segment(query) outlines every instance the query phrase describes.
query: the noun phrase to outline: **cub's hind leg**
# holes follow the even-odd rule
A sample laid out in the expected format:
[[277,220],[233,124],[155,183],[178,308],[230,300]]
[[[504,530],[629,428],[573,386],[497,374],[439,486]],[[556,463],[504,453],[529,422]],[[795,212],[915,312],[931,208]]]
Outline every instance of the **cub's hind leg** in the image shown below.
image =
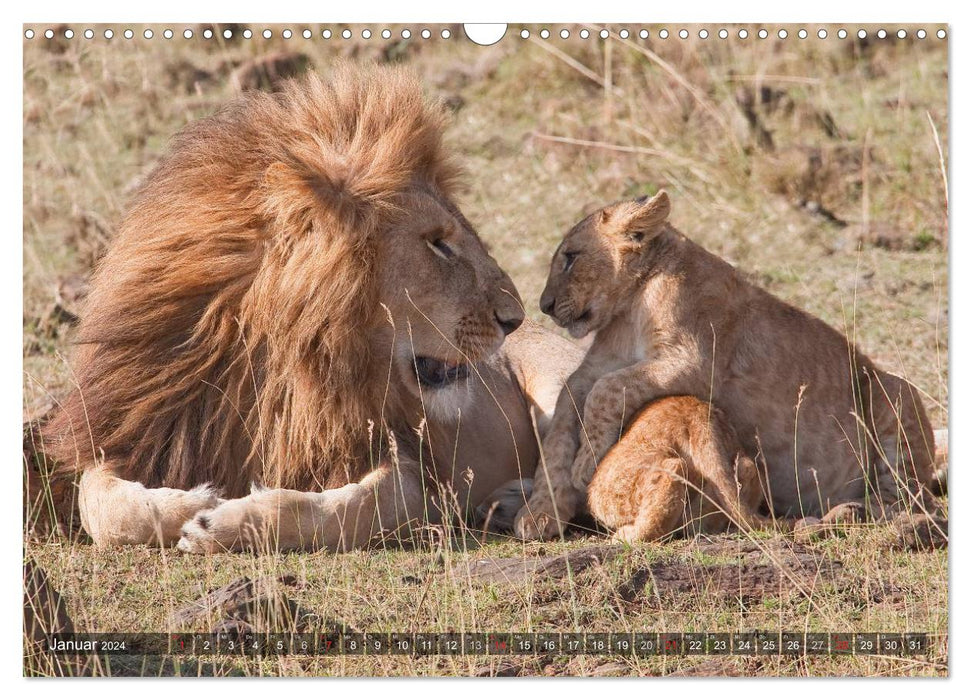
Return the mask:
[[742,452],[737,439],[722,415],[712,406],[695,398],[682,396],[665,398],[651,403],[636,416],[622,438],[610,451],[598,467],[588,493],[591,512],[605,526],[616,529],[619,539],[658,539],[679,530],[717,531],[732,527],[744,529],[766,527],[770,522],[757,513],[764,496],[755,463]]
[[700,518],[699,530],[704,532],[723,531],[727,529],[758,529],[771,526],[772,520],[759,515],[759,510],[765,501],[765,493],[756,463],[742,450],[739,440],[722,413],[705,402],[690,398],[684,407],[683,415],[687,432],[687,444],[682,446],[686,455],[687,476],[692,494],[689,504],[692,516]]
[[935,434],[917,389],[904,379],[878,370],[864,386],[868,391],[870,422],[871,462],[869,510],[875,520],[890,519],[900,514],[938,514],[942,505],[933,494],[935,475]]
[[638,456],[636,448],[621,442],[603,461],[594,476],[589,488],[589,510],[599,522],[614,530],[613,539],[626,542],[659,540],[678,531],[684,523],[688,492],[684,478],[684,461],[678,457],[664,458],[656,454]]

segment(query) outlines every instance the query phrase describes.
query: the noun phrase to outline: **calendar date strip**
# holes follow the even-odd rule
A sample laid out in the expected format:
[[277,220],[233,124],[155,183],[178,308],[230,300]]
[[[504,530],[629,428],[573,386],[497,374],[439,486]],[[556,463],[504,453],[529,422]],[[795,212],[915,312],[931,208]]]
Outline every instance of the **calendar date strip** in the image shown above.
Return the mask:
[[800,656],[805,655],[857,655],[918,656],[927,654],[931,648],[946,644],[947,636],[924,633],[764,632],[757,632],[529,633],[367,633],[358,632],[193,634],[189,633],[110,633],[53,635],[47,639],[46,650],[54,654],[109,655],[227,655],[256,656],[291,655],[536,655],[540,654],[629,656],[750,655]]

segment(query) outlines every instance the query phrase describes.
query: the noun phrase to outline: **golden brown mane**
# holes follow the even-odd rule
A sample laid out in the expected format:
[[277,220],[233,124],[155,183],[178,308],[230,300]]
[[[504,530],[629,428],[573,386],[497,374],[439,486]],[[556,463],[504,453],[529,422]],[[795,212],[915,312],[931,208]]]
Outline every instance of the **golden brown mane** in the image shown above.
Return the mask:
[[245,492],[253,478],[271,486],[306,489],[340,485],[367,472],[367,423],[382,420],[378,402],[387,374],[373,369],[368,334],[377,322],[374,264],[376,238],[399,213],[394,205],[402,189],[423,180],[447,194],[457,171],[442,146],[443,111],[423,98],[419,82],[401,69],[354,69],[344,66],[327,82],[314,76],[287,86],[281,94],[247,93],[213,116],[191,124],[175,138],[168,155],[140,188],[110,250],[97,270],[78,334],[77,388],[65,401],[46,433],[54,455],[67,467],[88,466],[102,454],[120,476],[147,484],[186,488],[210,480],[230,497]]

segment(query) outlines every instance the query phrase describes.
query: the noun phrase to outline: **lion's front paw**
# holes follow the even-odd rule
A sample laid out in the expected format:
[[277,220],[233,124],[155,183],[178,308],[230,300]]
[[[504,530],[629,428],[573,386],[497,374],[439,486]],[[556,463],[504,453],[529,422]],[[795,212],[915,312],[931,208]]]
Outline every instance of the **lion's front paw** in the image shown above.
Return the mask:
[[548,540],[562,535],[567,523],[559,521],[552,513],[548,513],[527,504],[521,508],[515,520],[514,529],[516,535],[524,540]]
[[176,546],[178,550],[195,554],[201,554],[214,553],[227,550],[208,531],[210,511],[203,511],[182,525],[181,535]]
[[498,488],[489,495],[484,502],[477,507],[474,514],[476,526],[492,532],[508,532],[513,530],[515,519],[532,494],[533,486],[533,479],[522,479],[508,482]]
[[251,510],[248,497],[224,502],[215,508],[198,513],[183,525],[177,548],[182,551],[197,554],[208,554],[231,551],[241,551],[259,541],[259,517]]

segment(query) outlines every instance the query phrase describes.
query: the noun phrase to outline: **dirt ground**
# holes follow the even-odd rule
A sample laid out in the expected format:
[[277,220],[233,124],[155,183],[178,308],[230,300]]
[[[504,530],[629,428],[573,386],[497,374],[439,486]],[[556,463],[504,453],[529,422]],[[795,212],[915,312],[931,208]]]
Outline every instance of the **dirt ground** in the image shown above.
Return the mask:
[[[468,172],[461,206],[520,290],[530,316],[545,324],[537,303],[553,250],[568,226],[606,202],[667,189],[673,200],[672,222],[685,234],[739,266],[767,289],[848,333],[877,363],[908,378],[921,390],[936,428],[948,425],[948,43],[906,25],[907,38],[857,37],[857,25],[841,40],[835,26],[806,25],[807,39],[754,25],[732,27],[730,39],[700,38],[695,26],[687,39],[650,25],[600,40],[598,26],[510,26],[504,41],[485,49],[467,41],[459,25],[432,26],[427,40],[418,26],[390,26],[391,38],[363,37],[361,27],[334,27],[294,25],[289,40],[276,25],[269,40],[255,24],[252,39],[242,39],[243,26],[216,26],[209,40],[195,24],[192,40],[154,25],[151,40],[139,25],[124,39],[124,27],[95,27],[95,38],[64,38],[65,26],[24,41],[24,420],[39,419],[69,389],[73,333],[92,268],[105,250],[135,186],[157,161],[171,136],[192,119],[211,113],[241,89],[274,89],[282,79],[309,71],[327,72],[337,59],[406,63],[454,113],[448,137]],[[724,537],[621,548],[561,577],[529,571],[509,584],[475,575],[479,560],[532,561],[604,545],[603,536],[585,533],[559,544],[525,544],[463,530],[434,545],[342,555],[218,556],[200,559],[138,547],[98,552],[82,539],[26,536],[24,552],[46,572],[78,630],[163,630],[179,607],[239,578],[296,577],[285,594],[316,615],[368,631],[695,631],[928,632],[937,641],[924,656],[676,657],[356,657],[255,660],[196,659],[87,662],[70,671],[103,674],[306,675],[943,675],[947,673],[948,585],[947,549],[907,549],[891,525],[850,526],[835,537],[798,544],[789,537]],[[48,498],[30,493],[26,524],[43,517]],[[35,659],[25,667],[33,673],[53,672]]]

